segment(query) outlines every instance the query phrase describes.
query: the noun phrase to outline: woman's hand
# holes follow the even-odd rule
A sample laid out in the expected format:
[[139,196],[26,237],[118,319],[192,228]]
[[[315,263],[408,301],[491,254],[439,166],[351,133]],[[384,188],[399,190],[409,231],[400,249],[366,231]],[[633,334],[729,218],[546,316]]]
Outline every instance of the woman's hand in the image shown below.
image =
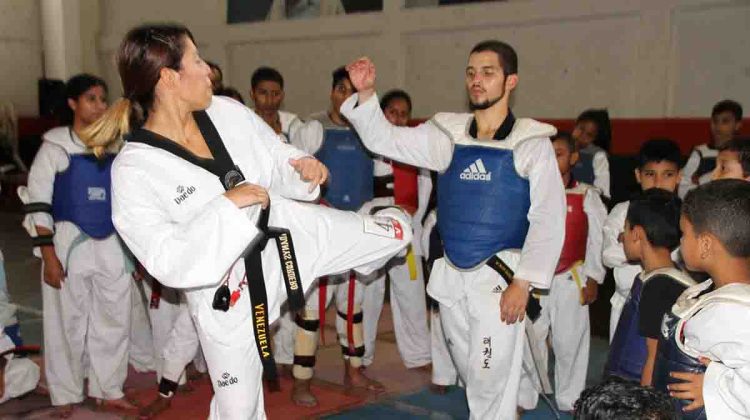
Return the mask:
[[289,160],[290,165],[294,168],[297,173],[299,173],[302,180],[310,183],[309,192],[311,192],[317,187],[327,181],[329,174],[327,167],[322,163],[316,159],[308,156],[302,158]]
[[266,189],[260,186],[246,182],[245,181],[223,194],[239,208],[242,208],[258,204],[264,209],[268,207],[270,198]]

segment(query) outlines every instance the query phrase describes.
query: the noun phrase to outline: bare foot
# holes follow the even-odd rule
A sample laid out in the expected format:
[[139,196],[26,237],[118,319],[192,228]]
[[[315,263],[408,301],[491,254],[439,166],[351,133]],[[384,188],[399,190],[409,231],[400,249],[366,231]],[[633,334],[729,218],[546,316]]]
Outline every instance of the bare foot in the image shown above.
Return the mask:
[[433,383],[434,384],[430,384],[429,388],[432,393],[440,395],[445,395],[448,391],[448,386],[435,384]]
[[103,411],[126,414],[134,415],[138,413],[139,407],[131,402],[124,398],[109,400],[97,399],[96,401],[98,410]]
[[277,368],[280,377],[291,378],[293,377],[292,373],[293,369],[293,365],[287,364],[283,364],[279,363],[278,365],[277,363]]
[[293,384],[292,396],[292,400],[297,406],[306,407],[314,407],[318,405],[318,402],[316,398],[312,393],[310,389],[311,380],[304,380],[295,378]]
[[208,377],[208,373],[201,372],[199,371],[195,368],[193,363],[191,363],[187,365],[186,370],[186,376],[187,380],[192,381],[199,380]]
[[55,418],[64,419],[69,418],[72,416],[74,409],[74,405],[70,404],[66,404],[68,405],[55,406],[51,417]]
[[171,398],[166,398],[159,395],[157,398],[146,406],[140,409],[139,414],[139,419],[150,419],[168,409],[171,405]]
[[351,367],[349,363],[345,360],[344,388],[348,389],[355,388],[362,388],[370,391],[381,392],[385,390],[385,387],[380,383],[366,376],[362,369]]

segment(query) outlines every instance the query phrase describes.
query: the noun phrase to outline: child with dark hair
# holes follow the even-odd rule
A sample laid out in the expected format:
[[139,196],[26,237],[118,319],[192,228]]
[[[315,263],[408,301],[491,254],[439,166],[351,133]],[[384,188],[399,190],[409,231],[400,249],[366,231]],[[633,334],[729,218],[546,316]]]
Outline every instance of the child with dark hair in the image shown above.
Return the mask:
[[680,197],[684,197],[689,190],[699,185],[709,182],[712,178],[712,172],[716,166],[718,151],[738,133],[742,124],[743,110],[741,105],[735,101],[727,99],[714,104],[711,114],[711,141],[694,148],[683,170],[682,178],[679,190]]
[[606,373],[637,381],[646,386],[651,385],[653,369],[660,330],[662,317],[671,307],[685,288],[695,283],[688,275],[676,269],[670,253],[678,246],[680,239],[679,223],[681,202],[674,193],[656,188],[645,191],[630,202],[624,228],[623,245],[628,261],[640,263],[644,271],[636,276],[612,341],[606,369]]
[[251,86],[250,95],[254,106],[253,110],[279,135],[282,141],[289,143],[293,135],[303,124],[302,120],[294,113],[281,110],[285,96],[284,83],[284,79],[281,73],[273,67],[261,66],[254,71],[251,77]]
[[686,418],[698,418],[733,419],[750,417],[750,183],[732,179],[712,181],[688,193],[683,206],[680,224],[683,234],[681,251],[688,269],[707,272],[711,279],[689,288],[681,295],[671,311],[664,317],[654,380],[657,389],[668,389],[674,398],[675,407]]
[[712,180],[723,179],[738,179],[750,181],[750,138],[738,138],[730,141],[721,148],[717,157],[717,163],[712,175]]
[[610,179],[609,164],[607,156],[611,140],[611,129],[608,111],[604,109],[588,109],[578,116],[572,135],[579,153],[579,161],[573,169],[573,174],[577,180],[593,185],[598,188],[604,197],[610,198]]
[[[566,217],[565,239],[548,295],[540,297],[542,309],[540,317],[533,323],[531,344],[536,346],[542,359],[540,365],[547,367],[547,338],[551,329],[551,342],[555,357],[555,399],[560,410],[572,411],[574,403],[585,386],[589,355],[590,339],[589,305],[597,299],[599,286],[603,281],[606,273],[601,261],[602,249],[602,227],[608,213],[596,187],[579,181],[572,175],[572,168],[579,157],[570,133],[560,132],[551,138],[561,176],[566,189],[567,212]],[[538,392],[521,392],[532,397],[527,407],[536,407]],[[521,389],[533,389],[530,377],[523,375]],[[545,369],[542,374],[547,374]]]
[[673,411],[667,394],[617,377],[611,377],[599,384],[584,390],[575,405],[574,419],[581,420],[674,420],[678,418]]
[[[631,289],[633,280],[642,269],[640,265],[628,262],[621,241],[627,211],[630,203],[626,201],[614,206],[604,224],[603,251],[602,261],[604,265],[613,269],[615,284],[615,292],[611,297],[610,332],[610,342],[612,339],[623,307]],[[638,154],[638,166],[635,170],[635,176],[642,189],[658,188],[672,192],[676,192],[680,179],[680,170],[681,156],[679,146],[674,141],[667,139],[651,139],[643,144]]]

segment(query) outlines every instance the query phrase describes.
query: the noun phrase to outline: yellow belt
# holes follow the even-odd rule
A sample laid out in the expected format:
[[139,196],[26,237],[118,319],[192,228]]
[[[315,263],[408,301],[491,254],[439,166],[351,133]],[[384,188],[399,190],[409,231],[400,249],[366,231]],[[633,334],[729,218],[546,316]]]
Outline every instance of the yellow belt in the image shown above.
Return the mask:
[[417,266],[416,257],[412,245],[409,245],[406,257],[406,261],[409,269],[410,280],[417,280]]
[[575,282],[579,290],[579,301],[582,306],[585,301],[583,290],[585,286],[578,272],[578,267],[582,266],[584,262],[580,260],[575,262],[569,271],[570,271]]

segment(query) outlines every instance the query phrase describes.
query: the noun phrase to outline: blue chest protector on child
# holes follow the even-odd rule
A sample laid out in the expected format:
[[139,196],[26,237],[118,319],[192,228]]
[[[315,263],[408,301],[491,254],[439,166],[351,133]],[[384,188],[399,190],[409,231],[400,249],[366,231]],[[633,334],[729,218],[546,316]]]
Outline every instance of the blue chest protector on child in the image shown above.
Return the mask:
[[647,357],[646,339],[639,332],[639,310],[641,298],[642,282],[640,275],[635,278],[629,296],[618,322],[615,334],[610,347],[610,351],[605,371],[607,375],[613,375],[640,382],[643,367]]
[[601,150],[601,149],[595,146],[589,146],[579,151],[579,160],[576,165],[572,169],[572,173],[575,180],[592,185],[594,185],[595,177],[593,162],[595,154]]
[[347,129],[325,129],[323,145],[314,156],[326,165],[330,172],[329,180],[322,197],[332,206],[338,209],[356,211],[366,202],[373,198],[374,185],[373,171],[374,164],[372,159],[365,149],[355,131]]
[[529,228],[528,213],[530,206],[530,190],[529,181],[521,177],[515,170],[512,150],[456,144],[450,167],[438,177],[438,228],[445,247],[445,253],[452,264],[461,269],[475,268],[493,255],[503,250],[522,248]]
[[107,155],[101,160],[90,154],[74,154],[69,156],[70,164],[66,170],[57,174],[54,183],[52,206],[52,215],[55,222],[68,221],[73,223],[85,234],[95,239],[103,239],[114,233],[115,229],[112,222],[111,209],[111,167],[115,155]]
[[[655,389],[668,392],[667,385],[674,383],[678,383],[683,381],[671,377],[670,372],[676,371],[680,372],[699,373],[704,373],[707,367],[698,360],[687,354],[680,349],[676,341],[677,337],[677,327],[681,319],[671,312],[667,312],[664,317],[662,324],[662,334],[659,341],[653,377],[653,385]],[[699,409],[683,413],[682,408],[690,404],[693,401],[672,399],[676,412],[682,413],[682,418],[691,420],[706,419],[705,406]]]

